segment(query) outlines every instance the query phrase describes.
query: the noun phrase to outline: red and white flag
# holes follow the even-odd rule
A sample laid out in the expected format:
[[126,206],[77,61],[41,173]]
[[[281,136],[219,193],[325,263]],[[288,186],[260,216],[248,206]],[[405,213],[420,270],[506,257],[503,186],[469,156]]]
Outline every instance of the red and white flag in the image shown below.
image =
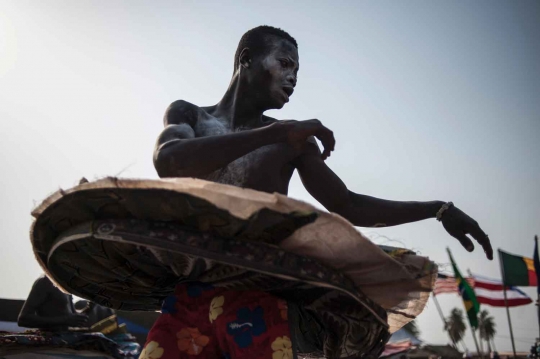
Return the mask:
[[412,348],[412,344],[411,340],[403,340],[403,341],[391,343],[387,343],[383,352],[380,356],[379,358],[381,358],[389,356],[406,351],[410,350]]
[[[474,290],[479,303],[497,307],[505,307],[503,285],[501,280],[493,279],[476,275],[465,279]],[[432,294],[437,295],[445,293],[458,293],[458,287],[456,283],[455,277],[439,273]],[[524,305],[532,303],[532,299],[523,292],[517,288],[512,286],[506,286],[507,298],[508,307],[512,307]]]
[[[446,293],[459,293],[458,288],[455,277],[446,274],[438,273],[438,275],[434,286],[433,293],[435,295]],[[471,278],[465,278],[471,287],[474,287],[474,280]]]
[[[473,275],[474,281],[474,289],[479,303],[497,307],[505,307],[504,293],[502,281],[481,276]],[[532,299],[523,292],[517,288],[512,286],[506,286],[506,294],[508,307],[512,307],[524,305],[532,303]]]

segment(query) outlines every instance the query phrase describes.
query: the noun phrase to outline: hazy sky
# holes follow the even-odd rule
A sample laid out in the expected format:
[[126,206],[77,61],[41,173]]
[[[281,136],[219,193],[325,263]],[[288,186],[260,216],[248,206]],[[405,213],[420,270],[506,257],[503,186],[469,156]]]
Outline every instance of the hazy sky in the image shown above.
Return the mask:
[[[301,66],[297,90],[284,109],[268,113],[280,119],[319,119],[336,133],[337,149],[327,162],[352,191],[395,200],[451,200],[476,219],[491,237],[494,247],[532,257],[534,234],[540,234],[540,1],[269,1],[48,1],[0,0],[0,166],[4,178],[0,208],[3,236],[0,245],[0,297],[25,298],[35,278],[41,273],[32,253],[28,235],[31,209],[51,192],[74,185],[82,175],[90,179],[111,175],[130,177],[157,178],[151,159],[155,139],[161,130],[163,112],[170,102],[181,98],[199,105],[211,105],[220,100],[232,74],[234,51],[243,32],[264,23],[283,28],[298,40]],[[498,260],[487,262],[481,249],[469,254],[433,220],[386,229],[362,229],[377,242],[401,245],[417,250],[448,269],[445,247],[450,246],[461,270],[500,278]],[[526,350],[539,332],[534,305],[512,309],[518,349]],[[436,344],[448,342],[432,302],[419,318],[422,339]],[[510,350],[505,310],[486,307],[497,319],[497,350]],[[295,174],[289,195],[314,203]],[[448,314],[453,306],[463,307],[457,296],[440,296],[444,313]],[[470,334],[466,344],[473,349]],[[533,287],[526,291],[535,296]]]

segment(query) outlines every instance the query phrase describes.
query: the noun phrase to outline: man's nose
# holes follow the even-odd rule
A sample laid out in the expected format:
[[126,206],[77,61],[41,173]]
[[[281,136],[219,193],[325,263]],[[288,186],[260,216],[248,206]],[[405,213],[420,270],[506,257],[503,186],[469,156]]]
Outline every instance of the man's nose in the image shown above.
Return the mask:
[[289,74],[287,77],[287,81],[294,87],[295,87],[297,82],[297,78],[296,75],[292,74]]

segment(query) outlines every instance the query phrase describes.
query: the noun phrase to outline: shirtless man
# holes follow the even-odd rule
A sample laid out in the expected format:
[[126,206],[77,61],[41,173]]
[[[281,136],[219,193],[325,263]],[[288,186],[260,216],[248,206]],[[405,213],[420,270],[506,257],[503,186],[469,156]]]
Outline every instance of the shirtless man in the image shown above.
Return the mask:
[[[324,162],[334,150],[335,140],[332,132],[317,119],[298,121],[291,120],[279,121],[264,115],[266,110],[282,108],[289,100],[296,86],[299,63],[297,43],[291,36],[282,30],[262,25],[247,32],[241,39],[235,54],[233,75],[229,86],[223,97],[215,106],[200,107],[183,100],[172,103],[165,113],[164,120],[165,128],[158,139],[154,154],[154,164],[160,177],[194,177],[270,193],[277,192],[286,195],[292,174],[297,170],[306,190],[329,211],[339,214],[356,226],[369,227],[393,226],[438,217],[449,234],[454,237],[470,252],[475,248],[468,235],[472,236],[482,247],[488,259],[493,259],[493,251],[488,237],[479,226],[477,222],[452,204],[441,201],[419,202],[408,202],[384,200],[352,192]],[[324,148],[321,154],[314,137],[321,142]]]
[[[193,177],[270,193],[276,192],[286,195],[292,174],[297,170],[306,189],[316,199],[329,211],[337,213],[357,226],[368,227],[393,226],[433,218],[440,219],[446,231],[455,238],[470,252],[475,248],[469,234],[481,245],[488,259],[492,259],[493,253],[490,241],[477,222],[452,204],[441,201],[421,202],[405,202],[380,199],[352,192],[324,162],[335,148],[334,134],[317,119],[301,121],[288,120],[280,121],[264,115],[266,110],[282,108],[290,99],[296,86],[299,63],[297,43],[288,33],[272,27],[260,26],[247,32],[241,39],[235,54],[234,71],[229,87],[222,98],[215,106],[200,107],[183,100],[172,103],[165,113],[164,122],[165,128],[158,138],[154,154],[154,165],[160,177]],[[203,295],[190,299],[189,288],[182,285],[176,289],[176,297],[165,301],[163,313],[150,332],[141,359],[159,355],[162,359],[181,358],[197,355],[202,359],[218,357],[218,352],[227,358],[272,358],[273,351],[281,351],[286,358],[293,358],[295,349],[302,353],[320,352],[322,348],[318,345],[326,333],[311,341],[312,347],[303,347],[302,339],[293,334],[295,322],[280,321],[276,308],[281,306],[279,299],[263,292],[250,291],[239,294],[221,288],[198,292]],[[256,330],[250,316],[258,310],[265,315]],[[344,353],[333,352],[326,347],[325,356],[340,358]],[[233,335],[235,330],[247,325],[243,338]],[[237,309],[239,318],[244,318],[240,323],[233,321]],[[321,154],[315,139],[319,140],[324,148]],[[226,314],[221,307],[224,302],[229,303]],[[257,337],[258,342],[251,342],[250,335]],[[216,338],[208,338],[209,333],[214,333]],[[210,306],[210,322],[207,316]],[[318,321],[314,319],[308,326]]]
[[57,288],[46,276],[42,276],[35,281],[29,295],[22,308],[18,318],[18,325],[22,327],[33,328],[38,328],[47,331],[66,331],[70,327],[87,327],[88,316],[84,314],[78,314],[73,306],[72,296],[64,293]]

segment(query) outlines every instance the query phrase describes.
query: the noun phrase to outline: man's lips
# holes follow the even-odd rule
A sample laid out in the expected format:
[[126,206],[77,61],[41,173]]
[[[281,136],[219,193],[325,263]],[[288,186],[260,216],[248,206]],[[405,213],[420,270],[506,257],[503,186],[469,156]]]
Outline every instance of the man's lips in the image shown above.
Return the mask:
[[290,86],[286,86],[282,88],[283,90],[287,95],[289,97],[293,94],[294,90],[294,88]]

